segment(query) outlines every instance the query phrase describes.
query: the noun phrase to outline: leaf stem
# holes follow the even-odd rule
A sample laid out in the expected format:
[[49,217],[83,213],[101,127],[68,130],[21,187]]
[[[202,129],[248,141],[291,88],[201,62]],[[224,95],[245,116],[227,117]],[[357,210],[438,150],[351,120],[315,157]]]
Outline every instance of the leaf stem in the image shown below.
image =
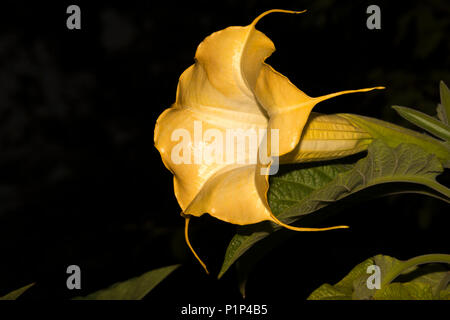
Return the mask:
[[450,255],[446,254],[426,254],[428,255],[423,255],[410,259],[399,264],[393,268],[386,274],[382,280],[381,284],[381,288],[384,288],[392,282],[396,278],[406,270],[412,267],[423,264],[432,263],[445,263],[450,264]]
[[375,185],[383,183],[396,182],[401,182],[421,184],[426,186],[440,193],[449,199],[450,199],[450,189],[441,184],[434,180],[428,179],[422,177],[412,176],[414,177],[408,176],[395,176],[395,181],[390,177],[378,177],[373,180],[369,185]]

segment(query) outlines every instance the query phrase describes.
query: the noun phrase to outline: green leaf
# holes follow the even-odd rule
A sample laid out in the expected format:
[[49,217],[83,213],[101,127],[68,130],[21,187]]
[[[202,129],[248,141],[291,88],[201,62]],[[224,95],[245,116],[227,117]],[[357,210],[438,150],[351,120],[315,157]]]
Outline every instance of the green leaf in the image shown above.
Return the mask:
[[20,296],[26,291],[34,285],[36,283],[32,283],[13,291],[0,298],[0,300],[15,300]]
[[340,289],[335,286],[333,286],[329,284],[323,284],[308,297],[308,300],[352,300],[351,294],[347,294],[346,292],[352,288],[344,288]]
[[446,121],[447,125],[450,121],[450,119],[448,118],[450,115],[450,91],[449,89],[443,81],[441,81],[440,84],[440,92],[441,104],[443,108],[444,111],[445,109]]
[[436,136],[444,140],[449,141],[450,139],[450,127],[437,119],[419,111],[407,107],[397,106],[392,106],[399,114],[401,116],[412,123]]
[[268,194],[268,200],[272,211],[276,216],[294,205],[298,204],[299,200],[304,198],[309,195],[314,191],[321,189],[333,180],[340,174],[348,171],[352,169],[352,165],[337,164],[331,165],[313,166],[304,169],[288,171],[280,175],[271,176],[270,181],[270,188]]
[[90,294],[84,297],[76,297],[75,300],[140,300],[145,296],[164,279],[181,265],[172,265],[147,272],[140,276],[121,282],[116,283],[109,287]]
[[[325,284],[316,289],[308,298],[310,300],[364,300],[370,299],[381,300],[418,300],[449,299],[450,295],[448,283],[450,278],[450,271],[436,270],[431,263],[438,262],[450,263],[450,255],[436,254],[431,254],[413,258],[406,261],[401,261],[391,257],[383,255],[378,255],[372,258],[366,260],[357,266],[342,280],[335,285]],[[367,273],[367,268],[372,265],[379,266],[380,272],[381,288],[368,289],[367,281],[371,273]],[[408,281],[391,282],[400,276],[410,280]],[[417,268],[420,264],[429,264],[425,266]]]
[[248,278],[249,272],[250,271],[245,268],[249,265],[243,264],[241,264],[238,260],[236,264],[237,278],[239,290],[243,299],[247,298],[246,297],[246,286]]
[[394,148],[403,143],[411,143],[419,146],[428,153],[435,154],[445,167],[450,167],[450,150],[449,145],[427,135],[395,125],[394,124],[377,119],[353,114],[338,114],[345,118],[355,125],[366,131],[375,139],[381,140],[390,147]]
[[[345,198],[361,190],[380,184],[395,182],[411,183],[426,186],[432,193],[439,194],[441,199],[450,202],[450,190],[435,181],[435,177],[443,171],[442,165],[435,156],[426,152],[420,147],[410,144],[401,144],[394,148],[390,148],[382,141],[376,140],[369,146],[367,157],[360,160],[353,167],[345,166],[333,166],[309,167],[273,177],[268,194],[269,203],[275,215],[285,223],[291,223],[334,202]],[[239,227],[237,233],[232,239],[226,251],[225,258],[219,275],[219,279],[236,260],[257,243],[281,227],[270,223],[261,223],[251,226],[245,226]]]
[[352,300],[352,296],[355,289],[354,287],[354,283],[360,283],[362,279],[367,279],[367,268],[372,265],[374,265],[374,261],[373,258],[369,258],[356,266],[353,270],[339,282],[333,286],[329,284],[324,284],[314,291],[308,298],[308,300]]
[[[353,286],[352,299],[357,300],[366,300],[371,299],[374,294],[374,289],[369,289],[367,285],[367,280],[370,275],[364,269],[364,273],[361,273],[360,277],[353,282]],[[370,259],[373,263],[371,264],[378,266],[380,269],[380,277],[383,281],[387,278],[388,274],[387,273],[397,268],[402,268],[402,261],[400,261],[391,257],[383,255],[378,255]],[[389,282],[384,282],[387,284]]]
[[430,285],[432,289],[432,294],[434,298],[438,298],[443,299],[443,296],[447,296],[446,300],[450,298],[450,289],[449,285],[450,277],[450,271],[431,271],[433,272],[426,273],[416,278],[411,281],[413,283],[418,283]]
[[446,111],[442,104],[438,104],[437,108],[436,110],[438,119],[442,122],[447,125],[449,125],[448,114],[447,116]]
[[[414,268],[412,272],[410,267],[414,267],[420,264],[436,262],[443,262],[450,263],[450,255],[443,255],[433,254],[431,255],[426,255],[414,258],[407,261],[401,261],[385,256],[379,256],[375,257],[375,263],[381,268],[381,277],[382,281],[380,290],[375,290],[372,294],[372,299],[383,300],[425,300],[442,299],[449,294],[448,284],[450,277],[450,272],[446,271],[433,271],[430,265],[420,268]],[[408,282],[391,282],[401,274],[408,276],[408,273],[418,273],[418,271],[422,274]],[[384,261],[377,261],[377,258]]]
[[404,284],[398,283],[393,283],[383,290],[382,293],[378,294],[376,299],[379,300],[433,300],[432,290],[431,286],[426,284],[420,283],[408,283]]
[[427,273],[406,283],[401,283],[395,282],[388,285],[382,290],[378,290],[374,295],[374,299],[381,300],[448,300],[450,297],[450,289],[448,286],[450,275],[449,271],[442,271],[436,272]]

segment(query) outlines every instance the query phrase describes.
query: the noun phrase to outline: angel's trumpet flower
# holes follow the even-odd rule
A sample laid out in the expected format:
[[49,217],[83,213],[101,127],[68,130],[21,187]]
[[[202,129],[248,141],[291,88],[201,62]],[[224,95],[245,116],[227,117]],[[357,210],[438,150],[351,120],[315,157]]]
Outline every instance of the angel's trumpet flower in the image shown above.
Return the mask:
[[[226,222],[242,225],[252,224],[267,220],[293,230],[302,231],[321,231],[347,227],[341,226],[325,228],[305,228],[289,226],[280,221],[273,215],[267,202],[268,172],[274,160],[279,159],[281,163],[310,161],[337,158],[364,150],[371,138],[344,118],[337,116],[310,115],[313,108],[319,102],[343,94],[368,91],[382,87],[343,91],[314,98],[303,93],[286,78],[264,62],[275,49],[271,40],[254,27],[262,17],[273,12],[302,13],[288,10],[271,10],[259,15],[248,27],[235,26],[216,32],[209,36],[198,46],[194,64],[184,71],[179,80],[176,101],[172,107],[164,111],[157,120],[154,137],[155,143],[165,165],[174,175],[174,192],[186,221],[185,228],[186,242],[206,271],[206,267],[190,245],[188,237],[188,225],[191,216],[200,216],[206,213]],[[257,147],[247,146],[234,139],[223,141],[223,137],[231,137],[230,130],[239,137],[255,142],[251,133],[263,132],[265,137],[257,137]],[[231,150],[239,150],[237,157],[226,155]],[[261,154],[271,161],[261,161]],[[266,145],[266,152],[261,152],[262,145]]]

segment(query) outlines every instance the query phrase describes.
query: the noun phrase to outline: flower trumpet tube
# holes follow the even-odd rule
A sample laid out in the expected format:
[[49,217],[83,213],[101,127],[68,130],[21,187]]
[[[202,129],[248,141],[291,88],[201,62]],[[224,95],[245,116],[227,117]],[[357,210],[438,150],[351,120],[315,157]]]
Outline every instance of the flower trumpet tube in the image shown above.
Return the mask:
[[330,160],[347,156],[366,150],[368,146],[373,140],[372,136],[366,131],[355,125],[345,118],[337,114],[327,115],[312,112],[309,117],[306,125],[299,143],[292,151],[280,157],[280,163],[283,164]]
[[191,216],[198,217],[206,213],[226,222],[242,225],[252,224],[264,221],[270,221],[295,231],[321,231],[347,227],[311,228],[293,227],[285,224],[273,215],[267,201],[268,177],[278,160],[282,163],[299,162],[337,158],[364,150],[370,140],[369,136],[342,117],[311,114],[312,109],[317,103],[342,94],[370,91],[381,87],[342,91],[318,97],[310,97],[296,87],[285,77],[263,61],[273,53],[275,47],[271,40],[255,28],[256,22],[271,12],[302,13],[288,10],[270,10],[258,16],[249,26],[234,26],[211,34],[198,46],[195,56],[195,64],[184,71],[179,80],[175,104],[161,114],[157,121],[154,136],[155,144],[165,165],[174,174],[174,192],[186,222],[185,232],[187,244],[207,272],[206,267],[192,248],[188,236],[188,227]]

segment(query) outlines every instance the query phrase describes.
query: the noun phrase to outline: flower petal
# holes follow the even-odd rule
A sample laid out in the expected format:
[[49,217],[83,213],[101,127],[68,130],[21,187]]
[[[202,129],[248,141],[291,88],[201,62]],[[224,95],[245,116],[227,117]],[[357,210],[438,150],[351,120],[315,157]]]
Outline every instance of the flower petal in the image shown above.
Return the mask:
[[343,157],[357,153],[367,149],[368,146],[373,140],[372,136],[367,132],[354,125],[346,119],[337,115],[326,115],[312,112],[309,117],[304,129],[300,142],[291,152],[280,157],[280,163],[294,163],[329,160]]
[[265,115],[254,96],[253,89],[256,83],[261,68],[264,61],[275,49],[273,42],[261,32],[255,29],[256,22],[268,13],[276,11],[283,12],[293,12],[282,10],[271,10],[264,13],[257,18],[249,26],[233,26],[214,33],[204,39],[198,47],[195,55],[196,63],[184,72],[180,79],[176,104],[194,108],[198,106],[202,107],[219,108],[237,112]]
[[269,117],[269,124],[268,129],[270,133],[273,128],[279,130],[279,136],[283,138],[279,142],[279,155],[281,156],[292,151],[299,143],[303,129],[314,106],[320,102],[344,94],[359,92],[364,92],[376,89],[382,89],[385,87],[377,87],[354,90],[348,90],[330,94],[323,96],[314,98],[310,97],[296,87],[284,76],[276,71],[271,67],[265,64],[262,68],[257,82],[255,91],[257,99],[267,112]]
[[[235,224],[243,225],[257,223],[266,220],[271,220],[271,212],[267,202],[266,195],[269,185],[267,176],[260,173],[261,165],[249,165],[247,166],[239,166],[219,172],[210,178],[195,198],[184,212],[187,215],[200,216],[206,212],[221,220]],[[234,201],[237,197],[240,201]]]
[[[174,192],[180,207],[184,210],[200,191],[208,179],[218,171],[233,164],[233,161],[226,161],[227,146],[225,141],[215,149],[222,156],[221,160],[208,162],[204,161],[204,154],[214,141],[205,140],[205,133],[212,130],[225,139],[227,135],[227,129],[252,130],[265,129],[266,124],[255,124],[243,121],[227,121],[213,114],[203,114],[192,109],[173,107],[168,109],[158,118],[154,133],[155,145],[161,155],[164,164],[174,175]],[[243,163],[251,163],[250,157],[257,154],[257,150],[251,151],[246,149],[240,155]],[[232,144],[233,150],[238,150],[238,139],[235,139]]]

